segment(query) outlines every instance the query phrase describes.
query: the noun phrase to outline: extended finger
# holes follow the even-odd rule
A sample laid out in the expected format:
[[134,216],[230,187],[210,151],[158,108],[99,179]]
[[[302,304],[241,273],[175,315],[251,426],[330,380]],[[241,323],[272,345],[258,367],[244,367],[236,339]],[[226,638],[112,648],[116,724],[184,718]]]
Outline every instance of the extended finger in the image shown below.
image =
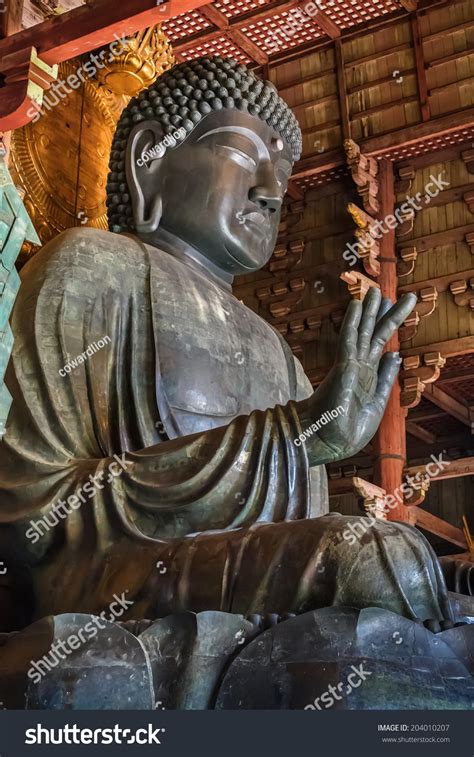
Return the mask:
[[386,352],[383,356],[380,362],[377,385],[374,398],[380,408],[384,411],[390,396],[401,363],[401,359],[398,352]]
[[365,359],[368,354],[375,325],[381,302],[381,294],[380,289],[376,287],[372,287],[367,294],[363,303],[363,311],[358,332],[358,339],[357,350],[359,359]]
[[386,343],[412,311],[417,301],[417,296],[411,293],[407,293],[394,305],[390,309],[381,319],[377,324],[373,336],[369,356],[369,361],[371,362],[379,359]]
[[337,360],[342,362],[357,357],[357,349],[358,329],[362,314],[362,303],[356,300],[352,300],[347,308],[341,329],[338,343],[337,356]]
[[382,298],[377,316],[376,320],[377,324],[385,314],[389,311],[393,304],[391,298]]

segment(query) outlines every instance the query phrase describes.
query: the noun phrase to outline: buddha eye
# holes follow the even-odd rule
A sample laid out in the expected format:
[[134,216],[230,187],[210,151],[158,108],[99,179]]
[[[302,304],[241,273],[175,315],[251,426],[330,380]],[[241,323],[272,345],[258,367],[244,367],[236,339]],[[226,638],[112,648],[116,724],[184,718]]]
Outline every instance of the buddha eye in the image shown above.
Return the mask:
[[228,156],[235,162],[242,167],[253,172],[257,168],[257,164],[255,160],[247,154],[241,150],[237,148],[226,145],[217,145],[218,150],[225,150]]

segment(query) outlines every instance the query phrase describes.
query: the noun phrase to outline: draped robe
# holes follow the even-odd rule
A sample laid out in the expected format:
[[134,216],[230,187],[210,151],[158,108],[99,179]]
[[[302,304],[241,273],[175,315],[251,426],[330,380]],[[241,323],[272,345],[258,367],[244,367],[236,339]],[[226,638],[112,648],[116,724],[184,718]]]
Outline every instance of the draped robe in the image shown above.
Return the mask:
[[[309,381],[271,326],[233,297],[232,293],[197,264],[143,244],[134,238],[90,229],[72,229],[54,239],[25,267],[12,321],[15,343],[6,381],[14,402],[0,450],[0,547],[9,567],[2,597],[13,628],[45,615],[63,612],[99,612],[118,591],[135,601],[128,618],[158,617],[179,609],[242,612],[295,612],[331,604],[387,607],[408,617],[449,617],[446,591],[437,560],[423,537],[406,525],[377,523],[353,546],[342,535],[350,519],[336,514],[326,515],[327,493],[324,467],[309,468],[304,444],[297,446],[292,442],[301,432],[295,402],[311,394]],[[123,468],[113,467],[115,454],[125,461]],[[106,345],[89,354],[107,336]]]

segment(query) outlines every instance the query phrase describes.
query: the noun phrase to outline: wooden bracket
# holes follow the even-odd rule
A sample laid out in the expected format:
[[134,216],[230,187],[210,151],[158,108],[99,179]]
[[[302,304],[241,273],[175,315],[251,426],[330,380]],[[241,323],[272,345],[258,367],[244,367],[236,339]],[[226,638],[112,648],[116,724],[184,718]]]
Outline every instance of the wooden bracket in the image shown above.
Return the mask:
[[399,180],[395,182],[395,190],[396,194],[406,194],[411,190],[412,186],[416,173],[414,166],[406,166],[398,169]]
[[402,261],[397,264],[397,274],[399,279],[409,276],[414,270],[415,264],[417,257],[417,250],[415,246],[403,248],[399,251],[399,255]]
[[291,335],[297,335],[305,334],[304,342],[316,341],[319,337],[323,319],[322,316],[315,315],[309,316],[303,319],[295,319],[274,324],[274,327],[284,336],[285,336],[292,347],[298,345],[298,340],[291,339]]
[[415,214],[413,210],[403,213],[398,209],[401,212],[398,212],[398,217],[402,219],[400,224],[396,228],[395,234],[397,239],[401,239],[409,234],[413,231]]
[[41,108],[44,93],[57,78],[58,70],[58,65],[49,66],[38,56],[36,48],[30,47],[7,55],[0,59],[0,75],[3,75],[3,85],[0,91],[0,118],[3,131],[8,131],[24,125],[31,121],[31,115],[27,115],[31,110],[36,111]]
[[438,352],[436,353],[426,353],[423,355],[415,355],[404,358],[402,367],[401,382],[402,389],[400,398],[402,407],[409,408],[415,407],[419,402],[427,384],[434,383],[440,376],[441,368],[446,364],[446,359]]
[[469,310],[474,310],[474,278],[467,280],[461,280],[453,282],[448,286],[453,295],[454,301],[458,307],[463,307],[468,306]]
[[304,216],[305,204],[304,200],[296,200],[292,202],[284,202],[282,207],[279,228],[279,236],[284,236],[290,228],[298,224]]
[[352,298],[361,301],[363,301],[370,288],[380,288],[380,285],[375,281],[356,271],[346,271],[340,274],[340,279],[346,283],[350,294]]
[[470,149],[461,152],[461,157],[464,162],[469,173],[474,173],[474,149]]
[[421,504],[424,500],[427,492],[430,486],[431,480],[430,476],[427,474],[417,474],[416,480],[413,480],[409,474],[406,474],[405,481],[412,490],[412,494],[408,497],[404,497],[404,504],[408,506],[415,506]]
[[438,290],[433,285],[420,290],[417,305],[398,332],[401,343],[411,339],[416,335],[419,323],[422,319],[432,315],[436,308],[438,303]]
[[370,230],[376,222],[374,218],[352,202],[347,205],[347,209],[357,227],[355,234],[357,241],[360,246],[359,252],[357,253],[363,265],[366,272],[371,275],[376,276],[380,275],[380,264],[378,260],[380,252],[380,247],[377,239],[370,234]]
[[362,198],[364,209],[369,213],[377,214],[380,207],[377,198],[379,186],[376,178],[378,174],[378,165],[376,159],[365,156],[361,153],[360,148],[354,140],[350,139],[344,139],[344,148],[346,155],[347,164],[351,171],[352,178],[357,187],[357,191]]
[[341,325],[343,321],[345,315],[345,311],[339,309],[332,312],[330,316],[330,319],[333,325],[336,332],[338,333]]
[[474,190],[469,190],[468,192],[464,193],[463,198],[464,201],[467,205],[470,212],[474,214]]
[[306,282],[303,276],[285,281],[279,281],[272,285],[256,290],[256,296],[268,309],[273,318],[278,318],[283,317],[291,313],[294,309],[301,301]]
[[474,255],[474,232],[470,232],[465,235],[465,240],[466,242],[470,248],[470,252]]
[[275,274],[291,270],[301,263],[305,246],[305,241],[300,239],[285,243],[277,244],[273,254],[269,262],[265,268]]
[[386,494],[386,490],[358,477],[353,477],[353,484],[355,493],[363,499],[363,505],[367,514],[378,519],[387,520],[387,508],[385,500]]

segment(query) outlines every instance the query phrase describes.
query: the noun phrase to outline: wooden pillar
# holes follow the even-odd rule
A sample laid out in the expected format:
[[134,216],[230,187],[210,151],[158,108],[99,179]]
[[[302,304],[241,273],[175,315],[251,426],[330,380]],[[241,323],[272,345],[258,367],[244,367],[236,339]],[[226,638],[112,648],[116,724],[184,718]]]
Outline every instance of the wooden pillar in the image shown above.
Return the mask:
[[[397,379],[392,392],[382,421],[373,443],[374,457],[374,483],[392,495],[401,485],[403,472],[406,462],[406,436],[405,421],[406,411],[400,406],[400,387]],[[380,258],[381,271],[378,280],[383,296],[389,297],[395,302],[397,298],[397,278],[395,240],[395,229],[390,229],[380,240]],[[380,205],[379,219],[383,219],[394,213],[395,201],[393,167],[389,160],[384,159],[379,162],[378,180],[379,186],[378,198]],[[408,520],[409,515],[404,505],[399,505],[388,513],[389,520]],[[399,341],[397,331],[387,344],[386,351],[399,351]],[[388,224],[384,224],[385,230]]]
[[[0,0],[0,39],[11,35],[17,32],[21,31],[21,26],[24,2],[24,0]],[[11,132],[0,132],[0,140],[2,143],[2,152],[5,153],[4,158],[6,163],[8,164],[11,136]]]

